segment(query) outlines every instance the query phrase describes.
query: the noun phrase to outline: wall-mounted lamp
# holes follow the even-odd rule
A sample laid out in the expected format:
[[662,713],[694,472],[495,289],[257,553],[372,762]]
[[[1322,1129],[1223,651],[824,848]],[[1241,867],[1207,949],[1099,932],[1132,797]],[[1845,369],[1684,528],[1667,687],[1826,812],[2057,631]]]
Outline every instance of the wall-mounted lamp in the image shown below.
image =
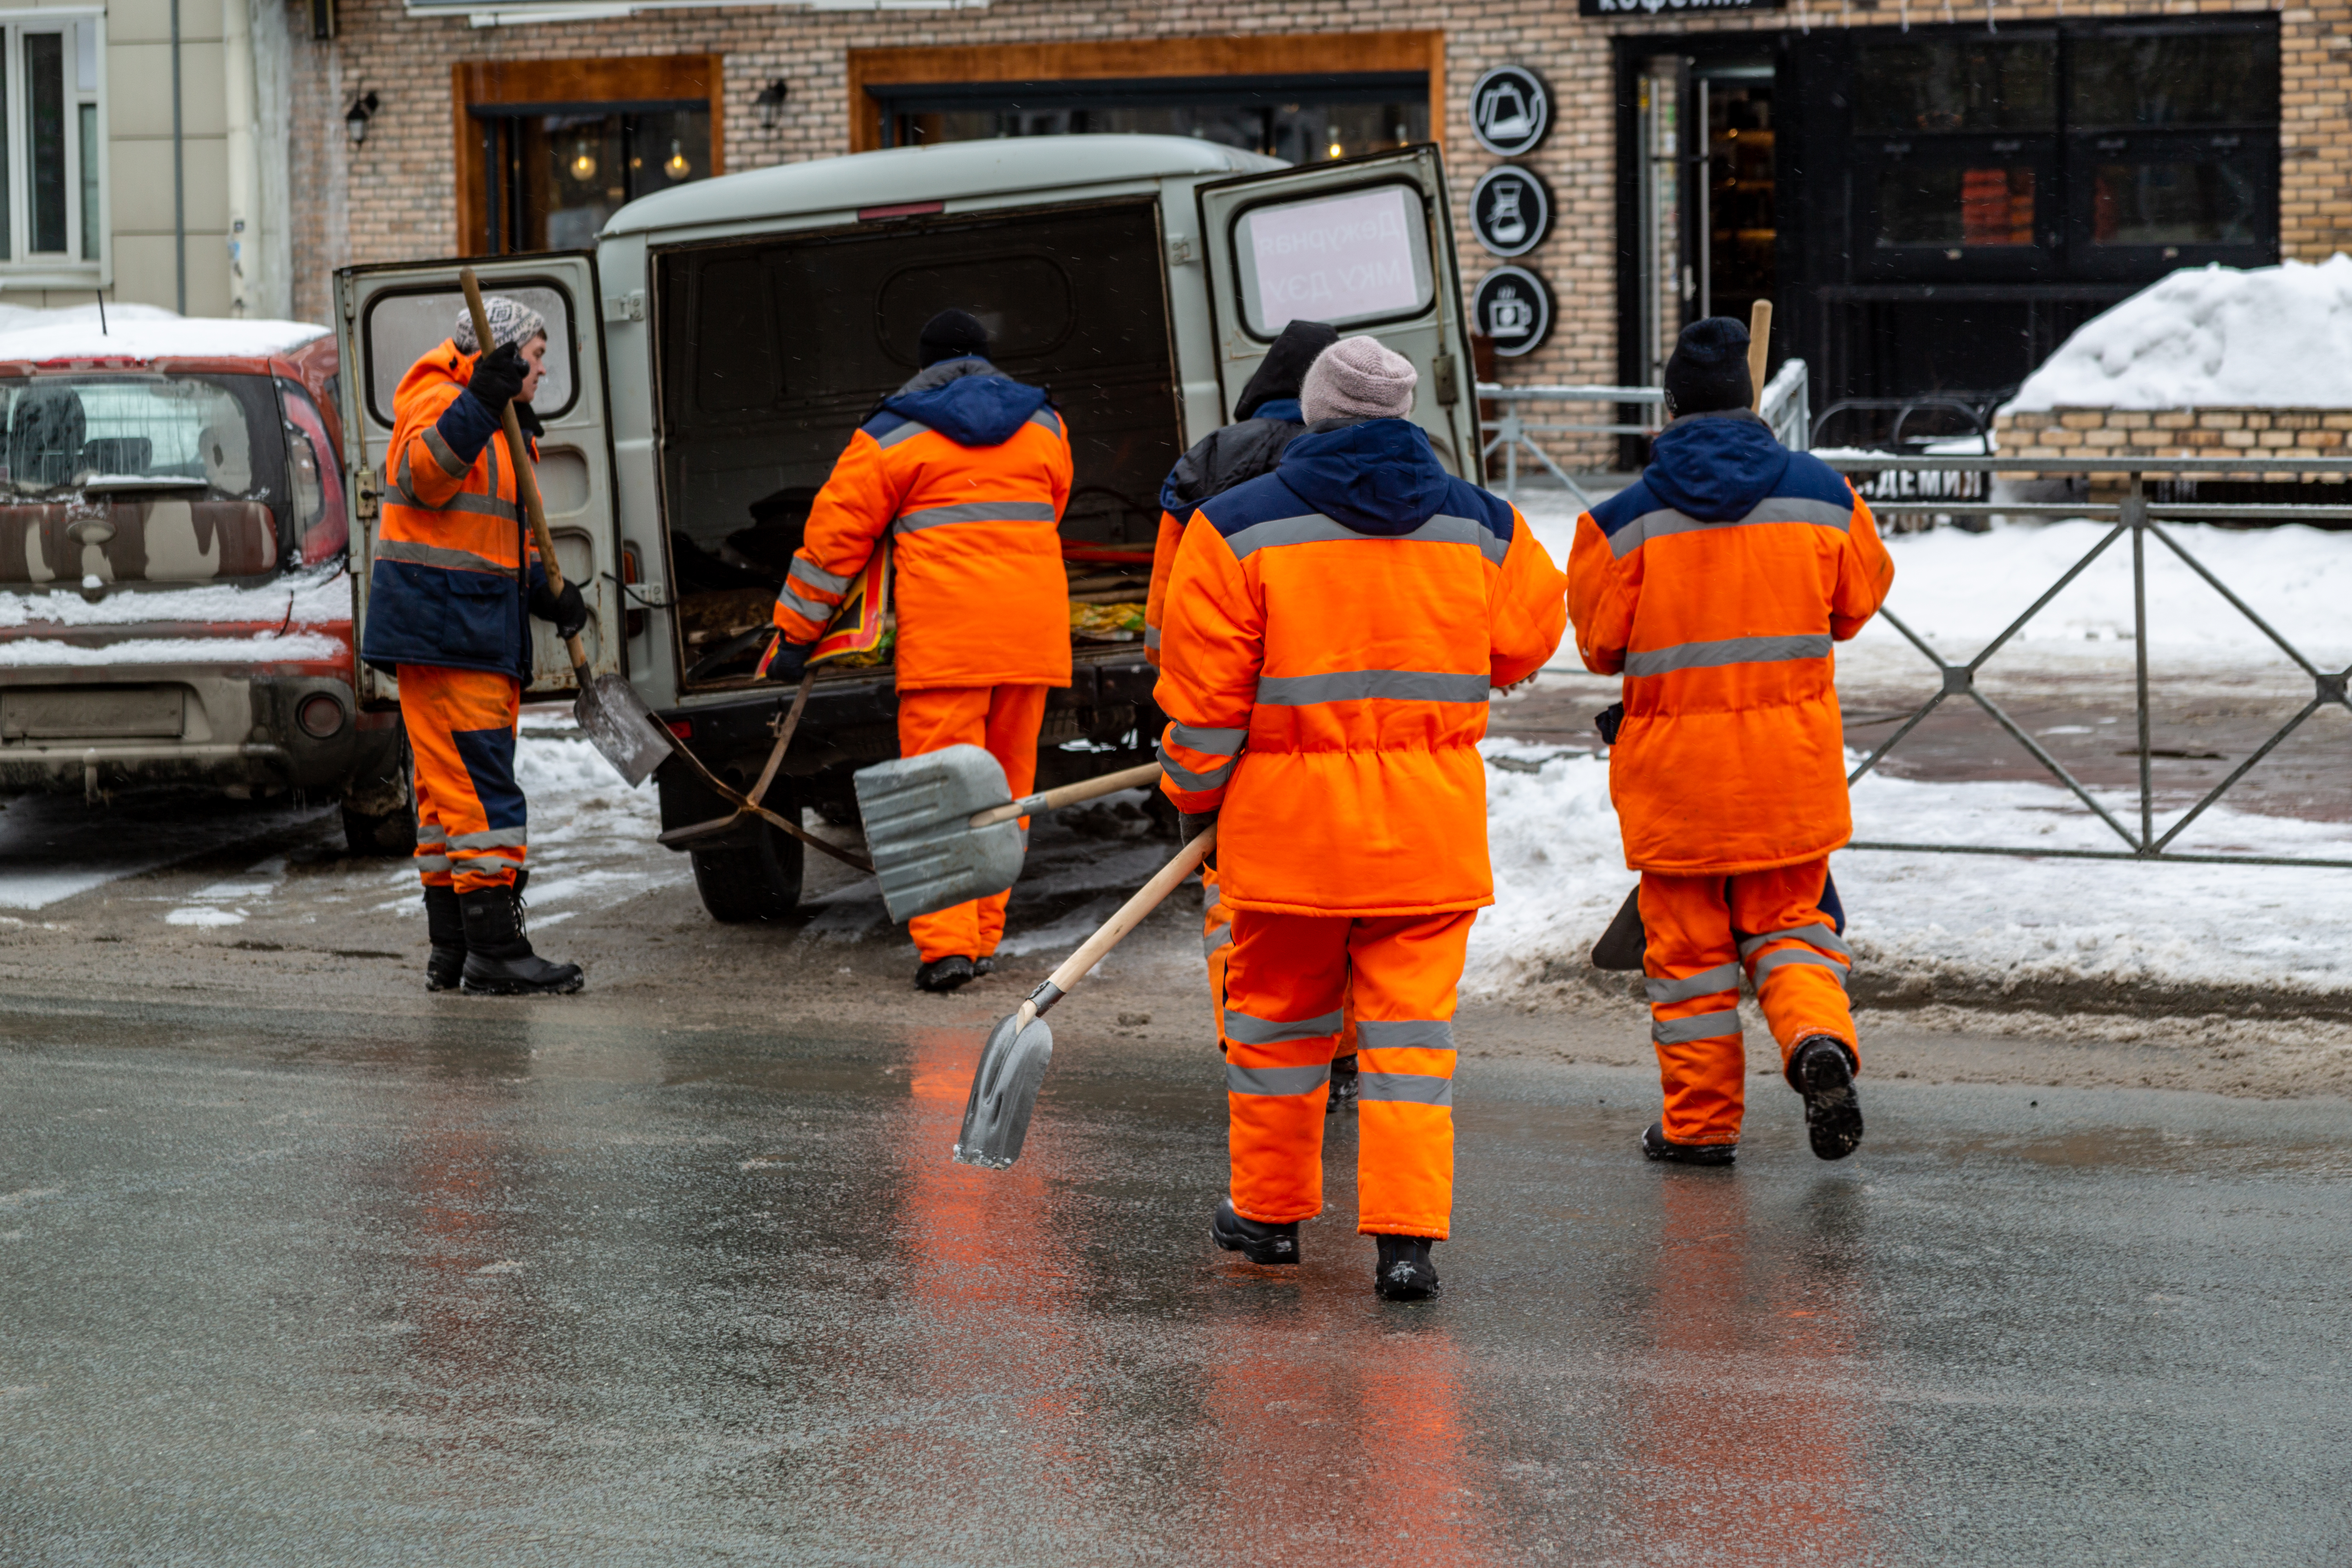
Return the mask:
[[764,131],[774,132],[780,124],[782,110],[788,95],[788,83],[782,78],[770,82],[756,97],[755,102],[759,111],[761,126]]
[[344,117],[350,141],[354,146],[362,143],[366,137],[368,122],[378,110],[380,102],[378,94],[371,89],[354,100]]

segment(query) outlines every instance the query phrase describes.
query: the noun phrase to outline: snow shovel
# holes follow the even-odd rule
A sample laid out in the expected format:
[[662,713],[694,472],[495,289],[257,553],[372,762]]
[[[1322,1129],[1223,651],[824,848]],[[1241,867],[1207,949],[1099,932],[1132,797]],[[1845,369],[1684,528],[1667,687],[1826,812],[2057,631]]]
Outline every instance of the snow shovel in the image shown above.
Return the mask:
[[[592,675],[581,637],[576,634],[564,640],[578,689],[572,715],[584,734],[632,789],[644,782],[673,749],[672,738],[625,679],[617,674]],[[503,428],[509,449],[515,460],[517,489],[536,540],[549,587],[560,595],[563,580],[517,416],[510,402],[503,410]],[[488,353],[492,340],[478,279],[472,268],[465,267],[458,275],[481,352]]]
[[982,1048],[953,1156],[958,1162],[996,1169],[1009,1168],[1020,1156],[1039,1089],[1052,1056],[1052,1034],[1042,1017],[1104,958],[1111,949],[1200,866],[1215,846],[1216,827],[1213,826],[1191,842],[1029,995],[1016,1012],[997,1023]]
[[1013,800],[1002,764],[981,746],[961,744],[861,769],[853,776],[866,839],[889,916],[895,923],[1006,890],[1019,879],[1026,843],[1017,819],[1151,783],[1160,775],[1159,764],[1149,763]]
[[[745,816],[758,813],[801,721],[816,679],[816,666],[806,665],[789,710],[773,726],[776,741],[757,780],[741,805],[721,816],[665,831],[656,837],[659,843],[670,848],[688,847],[695,841],[730,830]],[[835,620],[838,620],[841,611],[836,611]]]

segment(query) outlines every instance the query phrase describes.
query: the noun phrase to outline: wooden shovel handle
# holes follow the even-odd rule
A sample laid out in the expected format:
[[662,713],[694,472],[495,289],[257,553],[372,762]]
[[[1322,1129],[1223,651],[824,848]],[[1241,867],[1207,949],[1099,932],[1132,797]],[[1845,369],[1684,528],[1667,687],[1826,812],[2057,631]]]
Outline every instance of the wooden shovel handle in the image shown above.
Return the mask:
[[1772,302],[1768,299],[1755,300],[1751,308],[1750,334],[1748,363],[1754,397],[1754,410],[1760,410],[1766,385],[1765,372],[1768,363],[1769,338],[1773,310]]
[[[560,596],[564,585],[529,454],[511,400],[502,409],[503,430],[515,471],[518,494],[536,541],[549,588]],[[478,278],[470,267],[460,268],[459,278],[477,336],[478,353],[488,353],[492,340]],[[580,685],[584,690],[588,683],[588,658],[580,637],[576,634],[565,639],[567,652]]]
[[1026,816],[1059,809],[1064,806],[1153,783],[1161,774],[1160,765],[1155,762],[1026,796],[1007,805],[973,814],[967,826],[978,829]]
[[1213,824],[1186,846],[1054,972],[1047,984],[1052,989],[1036,1011],[1042,1012],[1063,994],[1066,994],[1126,935],[1198,868],[1214,847],[1217,830]]

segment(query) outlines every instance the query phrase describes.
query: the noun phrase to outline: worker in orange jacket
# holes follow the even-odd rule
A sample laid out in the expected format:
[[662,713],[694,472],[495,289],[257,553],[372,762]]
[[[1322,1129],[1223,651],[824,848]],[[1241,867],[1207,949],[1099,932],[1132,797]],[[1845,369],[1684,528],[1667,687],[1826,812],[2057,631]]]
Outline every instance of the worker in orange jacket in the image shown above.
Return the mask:
[[[1047,691],[1072,683],[1067,583],[1057,525],[1072,487],[1073,459],[1066,426],[1045,392],[1001,374],[987,359],[988,332],[969,311],[945,310],[921,329],[918,372],[855,434],[818,495],[772,616],[781,640],[768,662],[768,679],[797,683],[814,644],[876,548],[896,548],[896,679],[900,754],[910,757],[961,743],[983,745],[1003,765],[1014,797],[1030,793]],[[919,953],[918,987],[947,993],[992,970],[1009,895],[1002,893],[910,921]]]
[[[1161,514],[1145,616],[1145,657],[1155,668],[1160,664],[1160,636],[1168,587],[1186,522],[1202,501],[1275,469],[1289,443],[1307,430],[1298,398],[1305,374],[1318,355],[1339,338],[1336,331],[1324,323],[1296,319],[1284,327],[1244,386],[1234,406],[1235,422],[1210,432],[1181,457],[1163,483]],[[1203,866],[1203,945],[1214,1016],[1221,1019],[1224,969],[1230,952],[1232,911],[1219,895],[1219,878],[1213,866]],[[1340,1047],[1332,1061],[1326,1106],[1327,1114],[1355,1100],[1360,1078],[1353,1010],[1344,1005]]]
[[1850,1154],[1862,1137],[1858,1043],[1845,989],[1851,959],[1825,858],[1852,836],[1832,643],[1853,637],[1881,605],[1894,573],[1865,502],[1822,461],[1785,448],[1754,412],[1746,328],[1729,318],[1707,318],[1685,330],[1665,372],[1669,421],[1640,480],[1579,518],[1570,563],[1570,608],[1587,668],[1624,677],[1611,778],[1629,867],[1640,870],[1647,992],[1664,1090],[1664,1114],[1642,1140],[1648,1158],[1701,1164],[1731,1163],[1742,1127],[1745,1058],[1738,1001],[1742,974],[1753,983],[1790,1083],[1802,1097],[1812,1151],[1826,1161]]
[[494,295],[485,302],[494,342],[481,353],[469,310],[461,310],[450,337],[414,363],[396,387],[362,655],[372,666],[395,673],[413,773],[428,934],[427,989],[508,994],[578,991],[582,970],[538,958],[526,937],[520,895],[527,852],[527,805],[513,770],[520,694],[532,665],[526,611],[572,636],[589,618],[576,585],[551,594],[517,496],[517,465],[537,455],[509,452],[499,427],[509,402],[526,430],[539,429],[529,405],[543,373],[548,341],[542,318],[516,300]]
[[1212,1222],[1216,1245],[1264,1264],[1298,1261],[1298,1222],[1322,1211],[1320,1134],[1328,1079],[1351,983],[1360,1044],[1360,1232],[1377,1237],[1376,1290],[1404,1300],[1436,1293],[1430,1244],[1449,1235],[1453,1167],[1453,1011],[1474,913],[1493,900],[1480,741],[1490,689],[1519,680],[1545,663],[1564,630],[1563,580],[1514,507],[1445,472],[1411,413],[1414,368],[1370,337],[1350,337],[1319,355],[1301,387],[1308,431],[1290,443],[1275,472],[1207,500],[1189,520],[1167,596],[1159,705],[1171,717],[1160,744],[1164,789],[1192,835],[1216,822],[1222,898],[1234,910],[1223,994],[1232,1186]]

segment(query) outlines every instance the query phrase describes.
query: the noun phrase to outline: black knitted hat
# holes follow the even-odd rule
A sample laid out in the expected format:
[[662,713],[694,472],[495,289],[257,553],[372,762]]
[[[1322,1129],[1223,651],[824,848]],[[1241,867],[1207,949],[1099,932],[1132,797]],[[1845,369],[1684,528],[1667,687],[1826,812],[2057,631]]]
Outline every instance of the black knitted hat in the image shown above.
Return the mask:
[[1676,416],[1752,407],[1755,390],[1747,365],[1749,334],[1744,324],[1730,317],[1707,317],[1684,329],[1664,371],[1664,388],[1671,414]]
[[991,343],[987,329],[973,314],[961,309],[951,308],[940,311],[922,328],[919,340],[919,361],[921,367],[961,357],[986,356]]
[[1270,400],[1299,398],[1306,373],[1318,355],[1339,340],[1336,329],[1320,322],[1295,319],[1285,326],[1245,385],[1234,413],[1236,420],[1252,418],[1261,405]]

